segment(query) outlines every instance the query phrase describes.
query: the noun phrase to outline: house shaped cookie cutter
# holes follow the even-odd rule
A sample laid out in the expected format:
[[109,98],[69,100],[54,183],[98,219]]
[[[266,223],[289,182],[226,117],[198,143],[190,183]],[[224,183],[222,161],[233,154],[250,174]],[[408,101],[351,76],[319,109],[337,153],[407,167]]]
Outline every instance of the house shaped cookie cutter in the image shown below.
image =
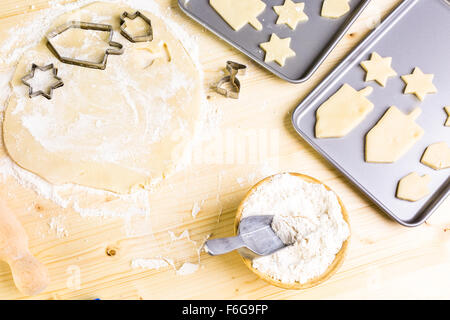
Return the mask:
[[[71,21],[58,27],[54,30],[47,34],[46,38],[47,40],[47,45],[54,55],[63,63],[75,65],[88,68],[99,69],[103,70],[106,68],[108,56],[111,55],[119,55],[123,54],[123,45],[117,42],[112,41],[113,35],[113,28],[111,25],[76,21]],[[52,44],[52,39],[70,29],[76,29],[91,30],[109,32],[109,36],[108,43],[113,48],[108,48],[105,52],[105,54],[100,62],[89,61],[73,58],[63,56],[57,51],[56,47]]]
[[[128,40],[133,43],[138,42],[149,42],[153,40],[153,31],[152,27],[151,20],[139,11],[137,11],[133,14],[131,14],[125,11],[120,17],[120,31],[123,36]],[[126,18],[133,20],[137,18],[138,17],[140,17],[149,27],[148,33],[145,35],[137,36],[133,36],[126,31]]]

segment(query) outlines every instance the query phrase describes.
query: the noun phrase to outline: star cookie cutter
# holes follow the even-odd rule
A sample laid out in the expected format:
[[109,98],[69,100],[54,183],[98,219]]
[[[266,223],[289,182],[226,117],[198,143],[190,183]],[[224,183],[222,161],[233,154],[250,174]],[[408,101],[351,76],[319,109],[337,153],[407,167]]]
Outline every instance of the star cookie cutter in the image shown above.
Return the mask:
[[[113,35],[113,28],[111,25],[76,21],[71,21],[58,27],[54,30],[47,34],[47,45],[54,55],[63,63],[75,65],[83,67],[103,70],[106,68],[108,56],[111,55],[120,55],[124,53],[123,45],[117,42],[112,41]],[[115,49],[109,48],[107,49],[101,61],[97,62],[90,61],[66,57],[59,54],[56,48],[52,43],[52,39],[70,29],[78,29],[100,31],[109,32],[108,44]]]
[[[29,97],[32,98],[41,95],[48,99],[48,100],[52,99],[53,94],[53,90],[63,86],[65,84],[59,76],[58,78],[58,69],[52,64],[47,65],[43,67],[37,65],[33,63],[30,73],[21,78],[22,83],[29,87]],[[31,84],[27,81],[35,77],[35,69],[38,69],[45,72],[51,69],[53,74],[54,79],[59,80],[55,84],[51,86],[48,92],[44,92],[43,90],[33,91],[33,86],[32,88]]]
[[[227,61],[226,68],[229,73],[229,76],[226,76],[219,81],[216,86],[216,90],[218,93],[230,98],[238,99],[241,87],[240,82],[236,76],[239,74],[244,75],[248,66],[235,62],[231,61]],[[229,89],[225,88],[224,86],[226,83],[231,83],[231,88]]]
[[[137,11],[133,14],[131,14],[125,11],[120,17],[120,32],[125,38],[131,42],[135,43],[136,42],[149,42],[153,40],[153,31],[152,27],[151,20],[139,11]],[[137,18],[138,17],[139,17],[147,23],[149,27],[149,32],[145,35],[137,36],[133,36],[129,34],[126,30],[127,25],[126,24],[126,18],[133,20]]]

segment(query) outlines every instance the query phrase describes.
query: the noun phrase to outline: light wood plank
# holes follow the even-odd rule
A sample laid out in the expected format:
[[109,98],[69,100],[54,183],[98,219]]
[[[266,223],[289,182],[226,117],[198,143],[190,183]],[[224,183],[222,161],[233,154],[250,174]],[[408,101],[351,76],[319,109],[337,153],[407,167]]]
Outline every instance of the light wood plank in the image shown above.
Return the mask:
[[[258,164],[198,164],[172,177],[151,198],[152,209],[149,220],[133,221],[154,233],[127,237],[126,226],[121,219],[83,218],[71,209],[63,209],[51,202],[40,197],[10,178],[0,183],[0,196],[6,199],[30,235],[31,250],[49,269],[52,281],[50,287],[36,298],[47,299],[91,299],[98,297],[105,299],[292,299],[315,298],[448,298],[450,294],[450,278],[447,274],[450,267],[450,201],[446,201],[426,224],[412,229],[404,228],[389,219],[372,205],[367,199],[303,141],[297,136],[290,123],[290,114],[295,107],[344,56],[367,34],[373,21],[389,12],[399,0],[375,0],[314,76],[305,84],[293,85],[278,79],[184,16],[178,8],[175,1],[158,0],[162,7],[170,7],[173,18],[198,38],[205,75],[205,88],[221,77],[220,71],[227,60],[235,60],[249,65],[248,75],[242,79],[243,91],[240,100],[225,99],[209,89],[210,100],[223,114],[220,132],[235,132],[236,139],[245,141],[246,129],[278,130],[279,145],[267,155],[273,171],[296,171],[311,175],[325,182],[339,194],[349,209],[352,233],[348,256],[342,267],[334,277],[321,286],[303,291],[288,291],[270,286],[246,269],[236,252],[215,258],[201,253],[201,269],[190,276],[177,276],[172,269],[157,271],[144,271],[130,268],[130,261],[137,257],[150,257],[159,253],[168,253],[179,258],[177,262],[196,261],[195,247],[188,242],[171,244],[168,231],[180,232],[189,228],[192,239],[199,242],[207,235],[222,236],[231,235],[234,212],[245,193],[256,180],[267,174],[263,158]],[[6,30],[35,11],[48,7],[48,0],[2,0],[0,4],[0,25]],[[15,288],[7,265],[0,262],[0,299],[24,299]],[[69,236],[60,238],[49,227],[50,218],[60,216],[63,220]],[[204,201],[203,208],[195,220],[191,216],[192,204],[197,201]],[[74,271],[80,270],[81,284],[79,289],[73,288],[70,281]],[[220,152],[217,137],[203,147],[213,152]],[[108,248],[114,248],[117,254],[111,257],[106,254]],[[160,245],[168,246],[165,252]]]

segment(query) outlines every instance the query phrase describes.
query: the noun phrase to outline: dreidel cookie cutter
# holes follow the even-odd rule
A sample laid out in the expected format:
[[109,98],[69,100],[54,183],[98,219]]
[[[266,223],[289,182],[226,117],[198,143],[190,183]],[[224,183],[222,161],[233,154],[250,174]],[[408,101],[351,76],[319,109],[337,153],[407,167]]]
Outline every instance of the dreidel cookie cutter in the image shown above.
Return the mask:
[[[125,38],[131,42],[135,43],[136,42],[149,42],[153,40],[153,30],[151,22],[151,20],[139,11],[137,11],[133,14],[131,14],[125,11],[120,17],[120,32]],[[148,31],[146,35],[133,36],[126,31],[127,26],[126,22],[126,18],[133,20],[137,18],[138,17],[140,17],[148,26]]]
[[[226,76],[219,81],[216,86],[216,91],[220,94],[234,99],[238,99],[241,87],[240,82],[236,76],[239,74],[245,74],[247,66],[231,61],[227,61],[226,68],[229,73],[229,76]],[[230,89],[225,88],[224,85],[228,83],[232,84]]]
[[[41,95],[50,100],[53,95],[53,90],[63,86],[65,84],[59,76],[58,78],[58,69],[52,64],[47,65],[43,67],[37,65],[33,63],[30,73],[21,78],[22,83],[29,87],[29,98],[35,97]],[[49,87],[48,93],[42,90],[34,91],[32,85],[28,81],[34,78],[36,68],[44,72],[52,69],[53,77],[58,82]]]
[[[54,55],[63,63],[75,65],[88,68],[99,69],[104,70],[106,67],[109,54],[110,55],[120,55],[124,53],[123,45],[117,42],[112,41],[113,35],[113,28],[111,25],[94,23],[77,21],[71,21],[58,27],[54,30],[47,34],[47,45]],[[52,41],[55,37],[72,28],[77,29],[100,31],[109,32],[108,44],[115,49],[108,48],[105,53],[101,61],[97,62],[90,61],[67,57],[62,56],[57,50]]]

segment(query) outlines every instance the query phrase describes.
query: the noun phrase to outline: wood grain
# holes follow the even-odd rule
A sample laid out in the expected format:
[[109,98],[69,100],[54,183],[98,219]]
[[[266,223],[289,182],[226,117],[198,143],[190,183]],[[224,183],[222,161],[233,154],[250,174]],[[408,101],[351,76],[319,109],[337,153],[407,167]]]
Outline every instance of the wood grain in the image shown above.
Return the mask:
[[[296,85],[278,79],[184,16],[173,0],[158,0],[162,8],[170,8],[171,17],[198,39],[205,76],[205,87],[218,80],[227,60],[239,61],[249,66],[249,73],[242,79],[243,89],[240,100],[226,99],[209,89],[210,102],[222,115],[220,133],[233,133],[236,140],[246,141],[249,131],[260,130],[277,134],[276,142],[262,158],[255,161],[217,161],[206,164],[196,164],[168,179],[150,198],[152,208],[148,219],[127,221],[117,218],[84,218],[69,208],[62,208],[25,187],[12,178],[5,178],[0,185],[0,195],[20,220],[29,235],[31,252],[48,267],[51,280],[50,287],[36,298],[45,299],[91,299],[97,297],[104,299],[244,299],[431,298],[450,298],[450,201],[446,201],[426,223],[416,228],[405,228],[390,220],[312,149],[297,136],[290,123],[290,114],[295,107],[319,82],[364,36],[378,18],[388,13],[399,1],[393,0],[374,0],[326,61],[308,82]],[[269,285],[247,269],[237,252],[215,258],[201,253],[201,267],[196,273],[181,277],[171,269],[145,271],[131,268],[130,261],[135,258],[150,258],[161,251],[161,244],[168,243],[167,252],[183,261],[196,262],[195,246],[187,241],[171,245],[168,230],[177,234],[186,229],[190,230],[191,239],[199,243],[207,236],[232,236],[236,208],[253,183],[267,175],[283,171],[300,172],[321,180],[339,194],[349,213],[352,237],[344,263],[333,277],[319,286],[302,291],[286,290]],[[2,0],[0,4],[0,24],[4,32],[21,20],[32,18],[34,12],[49,6],[46,0]],[[6,264],[0,262],[0,299],[25,299],[14,286],[9,268]],[[220,134],[202,147],[209,152],[229,156],[229,148],[224,152],[219,140]],[[60,237],[49,225],[53,218],[63,219],[67,234]],[[140,225],[152,232],[128,235],[126,230],[130,224]],[[190,214],[194,202],[203,202],[202,209],[194,220]],[[0,45],[7,31],[0,35]]]

